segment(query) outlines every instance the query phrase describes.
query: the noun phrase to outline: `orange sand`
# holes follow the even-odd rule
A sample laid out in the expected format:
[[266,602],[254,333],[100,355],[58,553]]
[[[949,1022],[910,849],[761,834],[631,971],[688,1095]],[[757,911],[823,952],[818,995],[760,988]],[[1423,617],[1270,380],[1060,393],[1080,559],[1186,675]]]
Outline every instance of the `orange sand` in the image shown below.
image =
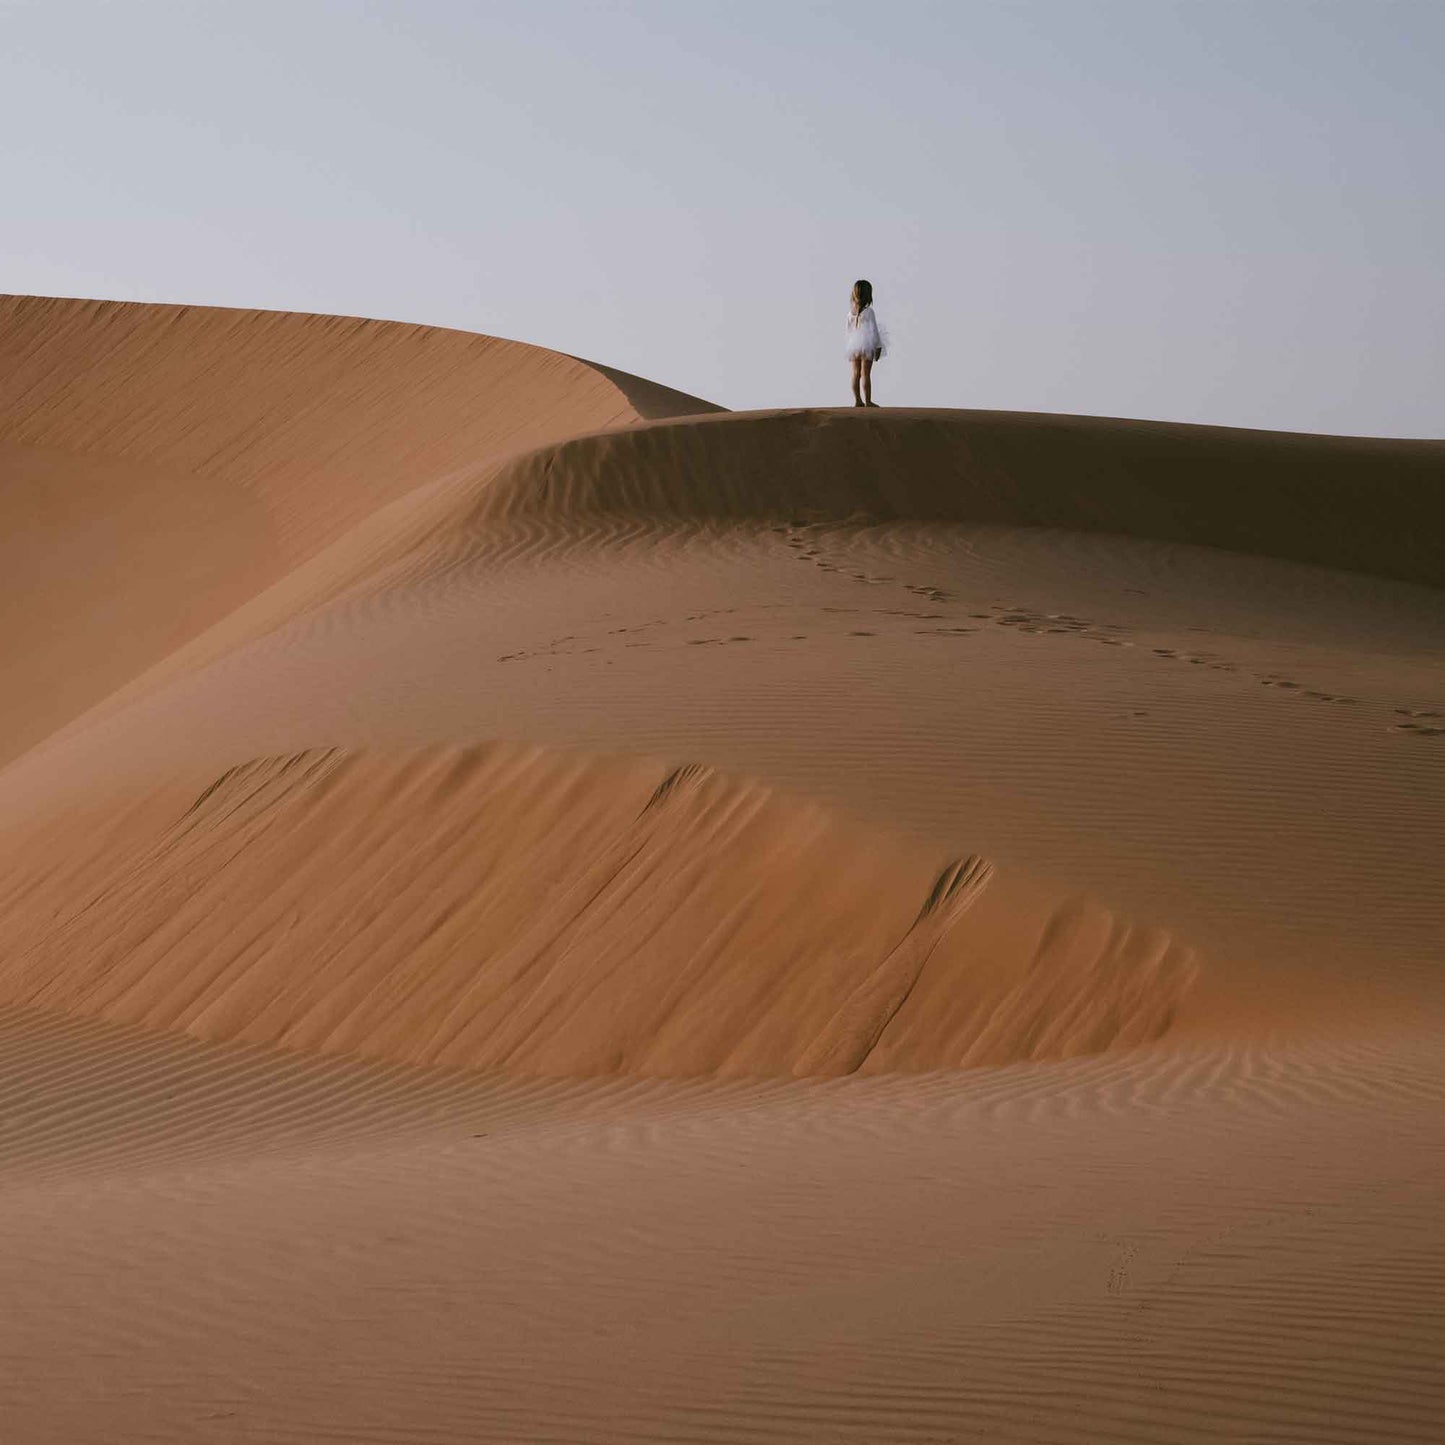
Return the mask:
[[1441,1243],[1445,770],[1445,444],[1296,436],[1086,418],[886,410],[730,414],[643,380],[513,342],[357,319],[5,297],[0,310],[0,1068],[6,1353],[15,1379],[5,1438],[24,1441],[1436,1440],[1442,1406]]

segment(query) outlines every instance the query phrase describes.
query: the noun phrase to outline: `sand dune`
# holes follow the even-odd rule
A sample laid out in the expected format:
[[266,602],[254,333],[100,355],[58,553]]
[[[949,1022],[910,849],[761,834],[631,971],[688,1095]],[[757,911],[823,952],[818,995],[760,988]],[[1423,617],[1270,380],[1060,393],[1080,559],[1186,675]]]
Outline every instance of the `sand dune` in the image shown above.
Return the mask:
[[727,414],[662,386],[516,342],[354,319],[8,297],[0,311],[0,1005],[7,1353],[29,1382],[9,1434],[36,1440],[999,1440],[1434,1439],[1439,1412],[1438,1207],[1445,963],[1445,608],[1441,608],[1445,443],[1295,436],[1093,418],[895,410]]
[[713,408],[661,386],[530,346],[447,330],[349,318],[0,296],[0,620],[9,686],[0,721],[0,762],[4,762],[280,577],[384,503],[456,468],[576,433]]

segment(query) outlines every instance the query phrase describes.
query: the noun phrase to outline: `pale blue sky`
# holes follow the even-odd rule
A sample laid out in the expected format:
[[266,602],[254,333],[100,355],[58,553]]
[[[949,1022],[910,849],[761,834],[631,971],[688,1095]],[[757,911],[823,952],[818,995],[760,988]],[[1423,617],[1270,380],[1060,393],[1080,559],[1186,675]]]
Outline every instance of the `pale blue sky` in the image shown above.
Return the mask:
[[850,281],[869,275],[895,348],[877,374],[884,402],[1102,413],[1339,432],[1445,436],[1445,0],[954,0],[950,3],[459,0],[127,0],[0,0],[0,290],[368,314],[490,331],[608,362],[740,408],[845,402],[841,328]]

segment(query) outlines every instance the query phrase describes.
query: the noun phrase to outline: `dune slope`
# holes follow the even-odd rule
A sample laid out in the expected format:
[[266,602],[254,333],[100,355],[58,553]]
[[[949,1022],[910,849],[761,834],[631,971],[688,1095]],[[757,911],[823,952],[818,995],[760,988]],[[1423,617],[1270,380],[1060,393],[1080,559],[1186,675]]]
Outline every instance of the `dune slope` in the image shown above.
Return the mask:
[[1431,539],[1445,520],[1445,443],[1309,436],[1101,418],[891,409],[874,411],[798,411],[669,418],[543,445],[505,457],[484,456],[412,489],[229,616],[225,623],[120,692],[122,698],[194,668],[350,591],[384,589],[466,567],[651,531],[684,528],[945,526],[1049,528],[1232,551],[1434,586],[1445,584],[1445,565]]
[[661,386],[535,347],[444,329],[350,318],[0,295],[0,638],[9,684],[0,713],[1,764],[280,577],[379,506],[450,471],[577,433],[713,407]]
[[984,859],[939,860],[911,841],[848,825],[819,808],[697,769],[612,764],[496,747],[436,750],[393,761],[322,751],[249,763],[228,772],[151,842],[107,849],[102,867],[75,873],[9,911],[13,928],[0,969],[0,1000],[237,1040],[400,1061],[551,1074],[824,1074],[963,1066],[1063,1057],[1149,1041],[1167,1030],[1194,976],[1190,954],[1158,930],[1132,930],[1086,899],[1054,898],[998,879]]

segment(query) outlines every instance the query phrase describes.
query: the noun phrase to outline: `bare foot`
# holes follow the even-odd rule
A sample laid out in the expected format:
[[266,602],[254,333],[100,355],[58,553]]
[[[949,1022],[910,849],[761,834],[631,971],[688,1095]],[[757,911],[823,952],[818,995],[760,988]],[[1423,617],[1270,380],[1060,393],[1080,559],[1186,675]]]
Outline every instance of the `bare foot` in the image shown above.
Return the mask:
[[875,408],[879,407],[879,404],[875,402],[870,401],[866,403],[866,406]]
[[866,406],[864,402],[860,400],[855,400],[854,405],[856,407],[861,407]]

